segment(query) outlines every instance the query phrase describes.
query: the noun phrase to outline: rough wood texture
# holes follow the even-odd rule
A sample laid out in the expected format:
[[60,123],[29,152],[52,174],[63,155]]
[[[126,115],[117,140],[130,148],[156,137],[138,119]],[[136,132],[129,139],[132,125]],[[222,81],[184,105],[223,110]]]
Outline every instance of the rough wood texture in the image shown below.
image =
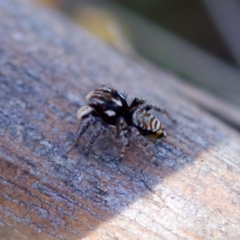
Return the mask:
[[[171,76],[161,71],[150,71],[121,56],[97,41],[56,13],[35,6],[27,0],[0,0],[0,159],[1,163],[0,182],[1,187],[0,204],[0,239],[177,239],[240,239],[240,139],[239,135],[216,119],[174,93],[167,83]],[[128,92],[133,96],[148,98],[149,102],[164,105],[179,123],[173,124],[166,117],[156,114],[164,123],[168,136],[165,141],[158,141],[151,145],[159,162],[150,163],[148,157],[133,139],[130,149],[122,162],[111,161],[111,155],[117,149],[107,146],[108,139],[99,141],[94,148],[104,150],[98,159],[92,154],[86,157],[83,152],[88,134],[84,135],[80,148],[70,153],[67,157],[62,156],[74,142],[76,129],[78,124],[75,117],[77,108],[85,104],[84,95],[101,84],[108,84]]]

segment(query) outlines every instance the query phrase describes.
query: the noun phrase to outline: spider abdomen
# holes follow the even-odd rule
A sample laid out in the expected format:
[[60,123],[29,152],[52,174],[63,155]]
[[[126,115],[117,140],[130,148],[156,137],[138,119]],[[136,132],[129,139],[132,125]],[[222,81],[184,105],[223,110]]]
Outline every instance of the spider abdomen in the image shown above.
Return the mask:
[[147,131],[154,132],[154,133],[160,130],[162,126],[161,122],[155,117],[150,113],[143,109],[139,109],[135,111],[132,117],[133,123],[136,127],[140,128]]

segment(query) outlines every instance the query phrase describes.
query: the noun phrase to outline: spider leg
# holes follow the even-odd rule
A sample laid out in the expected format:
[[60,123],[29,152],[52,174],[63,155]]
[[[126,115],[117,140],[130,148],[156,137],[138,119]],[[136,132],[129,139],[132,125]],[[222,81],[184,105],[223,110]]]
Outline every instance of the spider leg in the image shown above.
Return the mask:
[[137,108],[147,102],[146,101],[145,99],[138,98],[134,98],[131,104],[130,103],[130,107],[129,107],[131,112],[134,112]]
[[77,139],[75,145],[77,147],[79,143],[79,141],[82,135],[87,129],[89,126],[94,124],[98,121],[95,120],[97,119],[91,118],[87,120],[80,126],[80,127],[77,133]]
[[79,146],[79,142],[82,135],[87,129],[89,126],[95,124],[97,122],[96,119],[92,118],[87,119],[83,124],[80,124],[80,126],[77,132],[77,138],[75,143],[71,149],[70,147],[70,151],[69,149],[65,154],[66,155],[75,148],[77,148]]
[[141,135],[137,128],[136,128],[132,126],[130,127],[132,134],[134,134],[143,147],[145,148],[148,154],[149,156],[150,154],[150,157],[155,159],[154,152],[152,151],[144,137]]
[[96,140],[99,136],[105,133],[108,128],[107,126],[103,126],[102,124],[102,126],[96,129],[93,133],[90,139],[89,140],[89,141],[86,148],[87,152],[88,154],[89,152],[91,148],[91,147]]
[[152,109],[166,115],[171,121],[176,122],[176,120],[172,118],[170,114],[168,113],[166,109],[155,105],[149,104],[148,104],[141,109],[143,109],[147,111],[151,110]]
[[121,135],[123,138],[123,144],[122,149],[119,155],[117,155],[117,158],[121,159],[119,160],[123,159],[126,152],[127,148],[129,148],[129,143],[127,134],[129,130],[129,127],[124,119],[124,118],[120,117],[122,118],[119,118],[116,126],[116,138],[119,138]]
[[123,117],[121,117],[118,119],[117,120],[116,128],[115,139],[118,139],[122,137],[123,135],[123,137],[127,134],[128,130],[128,126],[126,122]]

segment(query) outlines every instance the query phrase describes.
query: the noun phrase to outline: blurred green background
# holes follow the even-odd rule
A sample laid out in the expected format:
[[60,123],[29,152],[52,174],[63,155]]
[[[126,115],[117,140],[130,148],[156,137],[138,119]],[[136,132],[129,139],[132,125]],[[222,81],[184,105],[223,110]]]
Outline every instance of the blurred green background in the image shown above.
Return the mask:
[[136,1],[130,0],[35,0],[57,9],[110,45],[142,64],[149,61],[175,76],[177,81],[181,82],[177,89],[180,93],[194,101],[200,106],[236,128],[240,129],[240,23],[240,0],[229,0],[225,1],[213,0],[140,0]]
[[136,1],[132,0],[113,0],[127,8],[137,12],[155,24],[165,28],[177,35],[198,46],[203,49],[208,51],[220,58],[231,64],[236,65],[235,61],[228,50],[217,29],[211,20],[206,8],[202,2],[197,0],[147,0],[140,0]]

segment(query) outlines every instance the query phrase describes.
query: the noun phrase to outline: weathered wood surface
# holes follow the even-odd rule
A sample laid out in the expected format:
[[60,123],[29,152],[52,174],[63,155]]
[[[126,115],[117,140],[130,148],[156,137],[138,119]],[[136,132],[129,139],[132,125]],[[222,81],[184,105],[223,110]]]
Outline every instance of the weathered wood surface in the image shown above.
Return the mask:
[[[198,239],[240,239],[240,137],[237,133],[191,103],[181,98],[173,92],[167,81],[172,77],[161,71],[147,70],[113,51],[97,41],[56,13],[35,6],[27,0],[0,0],[0,159],[1,163],[0,180],[1,189],[0,200],[0,239]],[[133,96],[147,97],[151,103],[164,105],[179,123],[173,124],[166,117],[156,114],[164,123],[168,136],[165,141],[158,141],[151,145],[159,162],[150,163],[148,157],[132,138],[132,144],[123,162],[112,161],[113,150],[106,146],[110,139],[97,142],[94,148],[104,150],[98,159],[91,154],[86,157],[83,152],[88,134],[84,135],[81,146],[66,157],[62,156],[74,142],[76,129],[78,124],[75,117],[77,108],[85,104],[84,95],[101,84],[108,84],[128,92]]]

